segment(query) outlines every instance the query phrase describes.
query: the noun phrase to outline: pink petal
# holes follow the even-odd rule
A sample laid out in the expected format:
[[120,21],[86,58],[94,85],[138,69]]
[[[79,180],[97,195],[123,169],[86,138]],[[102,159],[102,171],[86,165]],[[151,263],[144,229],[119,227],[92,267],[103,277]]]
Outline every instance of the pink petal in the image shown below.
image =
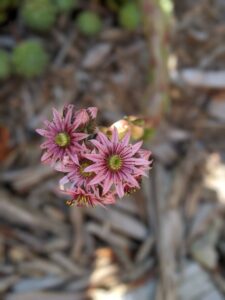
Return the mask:
[[97,107],[88,107],[87,110],[90,115],[92,119],[95,119],[97,115],[98,110]]
[[84,154],[83,156],[88,159],[95,162],[98,162],[102,160],[102,157],[98,154]]
[[119,182],[119,183],[115,185],[118,196],[121,198],[124,196],[124,190],[122,182]]
[[90,182],[90,185],[99,184],[100,183],[105,179],[106,175],[101,173],[97,174]]
[[111,145],[111,143],[106,135],[101,132],[99,132],[97,136],[97,139],[99,139],[101,143],[107,145],[107,146]]
[[130,138],[130,130],[129,133],[128,131],[121,142],[123,146],[127,146],[129,144]]
[[59,184],[64,186],[66,184],[70,181],[69,180],[67,176],[64,176],[59,182]]
[[46,127],[47,127],[51,126],[51,122],[47,120],[44,120],[43,122]]
[[67,151],[65,151],[70,158],[75,164],[79,165],[79,162],[77,154],[74,153],[68,149],[65,150]]
[[150,156],[152,155],[151,151],[143,149],[140,149],[138,152],[139,155],[143,158],[147,160],[149,160]]
[[72,113],[72,109],[68,109],[67,114],[66,112],[65,122],[66,124],[70,124],[71,123]]
[[94,164],[92,165],[91,165],[85,168],[84,171],[87,172],[93,172],[97,173],[97,172],[102,170],[104,168],[101,166],[99,166],[95,164]]
[[51,159],[52,154],[48,152],[46,152],[42,155],[41,160],[41,162],[46,162],[48,160],[49,162],[50,157]]
[[118,132],[115,126],[113,129],[112,138],[112,142],[116,144],[119,142]]
[[59,130],[63,130],[62,125],[62,120],[60,115],[58,111],[54,108],[53,109],[53,120],[55,124]]
[[103,185],[103,194],[106,194],[110,189],[113,183],[109,175],[106,177],[105,178]]
[[89,122],[89,116],[85,109],[80,109],[80,111],[79,109],[75,115],[76,121],[79,125],[85,124]]
[[80,144],[74,142],[73,144],[72,142],[72,146],[71,144],[67,149],[72,153],[70,154],[75,153],[76,153],[82,150],[82,148]]
[[102,198],[102,203],[106,205],[113,204],[116,202],[114,195],[111,193],[108,194],[103,197]]
[[142,169],[138,168],[134,168],[134,171],[135,175],[139,175],[143,176],[148,177],[148,173],[147,175],[146,172]]
[[135,165],[141,165],[146,166],[144,165],[148,165],[151,163],[149,161],[141,158],[134,158],[133,161]]
[[97,149],[102,151],[103,153],[107,153],[108,151],[108,149],[106,147],[96,140],[91,140],[91,143],[94,144],[94,145]]
[[41,129],[36,129],[36,132],[42,136],[46,136],[50,134],[49,133],[47,130]]
[[132,175],[128,174],[127,173],[128,177],[127,175],[128,183],[130,183],[134,186],[139,188],[139,185],[137,181]]
[[43,149],[52,147],[55,145],[50,141],[49,140],[45,142],[40,145],[40,148]]
[[141,141],[133,145],[132,146],[131,154],[133,155],[139,150],[143,143],[143,141]]
[[88,137],[88,134],[84,133],[76,133],[72,134],[72,135],[76,141],[79,141],[84,139]]
[[54,168],[56,171],[63,172],[64,173],[69,171],[69,169],[61,163],[57,164],[56,165]]

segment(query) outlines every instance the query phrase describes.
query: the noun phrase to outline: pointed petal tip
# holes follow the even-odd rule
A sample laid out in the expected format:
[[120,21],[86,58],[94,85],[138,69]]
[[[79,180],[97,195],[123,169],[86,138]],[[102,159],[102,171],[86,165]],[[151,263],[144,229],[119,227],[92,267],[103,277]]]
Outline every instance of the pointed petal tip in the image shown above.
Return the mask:
[[45,129],[37,128],[39,129],[35,129],[35,132],[42,136],[45,136],[47,132],[46,131]]

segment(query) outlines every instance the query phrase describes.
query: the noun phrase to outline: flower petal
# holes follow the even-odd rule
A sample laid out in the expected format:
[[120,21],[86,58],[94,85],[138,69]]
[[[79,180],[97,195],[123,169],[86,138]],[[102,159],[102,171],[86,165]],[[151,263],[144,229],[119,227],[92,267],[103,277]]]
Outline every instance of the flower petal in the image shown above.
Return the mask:
[[36,131],[39,135],[44,136],[48,136],[49,134],[49,132],[47,130],[43,129],[36,129]]
[[84,133],[77,133],[77,132],[73,134],[72,135],[76,141],[79,141],[84,139],[88,137],[88,134]]
[[112,137],[112,141],[115,145],[116,144],[119,142],[119,138],[117,129],[115,126],[113,129]]
[[94,144],[94,145],[97,149],[103,151],[101,152],[105,153],[107,152],[107,148],[102,144],[98,141],[96,140],[91,140],[91,143]]
[[63,130],[62,121],[61,115],[60,114],[54,107],[53,109],[53,121],[59,130]]
[[97,173],[97,172],[102,170],[103,168],[104,167],[94,164],[92,165],[91,165],[85,168],[84,171],[87,172],[93,172]]
[[118,182],[115,186],[116,187],[116,191],[120,199],[121,198],[124,196],[124,190],[122,182]]
[[113,183],[111,179],[109,173],[105,178],[103,185],[103,195],[107,193],[110,189]]
[[98,109],[97,107],[89,107],[88,106],[87,111],[92,119],[96,119],[97,115]]
[[141,141],[133,145],[132,144],[132,149],[131,152],[133,156],[138,150],[139,150],[143,143],[142,141]]
[[103,180],[107,177],[106,176],[104,173],[100,173],[98,174],[90,181],[90,185],[99,184],[103,181],[105,181]]
[[83,156],[88,159],[94,162],[98,162],[102,160],[102,157],[98,154],[90,153],[92,154],[84,154]]
[[98,140],[99,139],[101,143],[106,145],[109,146],[111,145],[111,143],[107,136],[101,132],[99,132],[97,136]]
[[131,136],[130,131],[128,131],[121,142],[123,146],[127,146],[129,142],[130,138],[130,134]]
[[71,124],[72,113],[72,109],[69,109],[69,107],[65,117],[65,123],[69,125],[70,124]]

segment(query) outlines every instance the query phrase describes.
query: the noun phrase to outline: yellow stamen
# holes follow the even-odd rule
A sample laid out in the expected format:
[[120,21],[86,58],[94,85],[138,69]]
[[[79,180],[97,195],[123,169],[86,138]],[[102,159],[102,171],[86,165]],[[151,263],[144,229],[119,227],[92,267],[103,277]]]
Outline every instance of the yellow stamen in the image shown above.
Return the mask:
[[88,207],[89,205],[89,196],[83,195],[79,195],[76,199],[68,200],[66,202],[67,205],[70,206],[76,205],[77,206],[84,206]]
[[67,133],[63,132],[58,133],[55,137],[55,142],[58,146],[63,147],[67,147],[70,143],[70,137]]
[[90,177],[95,173],[91,172],[86,172],[84,171],[85,169],[86,168],[91,165],[90,164],[89,162],[84,162],[80,164],[80,166],[79,170],[80,174],[84,177]]
[[89,205],[89,197],[84,195],[79,195],[77,199],[77,205],[85,206],[88,207]]
[[68,206],[73,206],[74,205],[74,201],[72,200],[67,200],[66,203]]
[[136,188],[130,188],[124,193],[127,195],[129,195],[137,192],[138,189]]
[[111,170],[113,171],[117,171],[121,169],[122,165],[122,160],[120,156],[118,155],[111,155],[113,156],[109,157],[108,161],[108,165]]

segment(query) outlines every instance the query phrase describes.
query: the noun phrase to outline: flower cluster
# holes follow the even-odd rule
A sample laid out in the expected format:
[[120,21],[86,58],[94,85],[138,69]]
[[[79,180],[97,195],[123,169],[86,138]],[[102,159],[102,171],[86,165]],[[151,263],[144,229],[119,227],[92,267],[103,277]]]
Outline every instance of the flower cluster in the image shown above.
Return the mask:
[[143,142],[138,142],[135,144],[130,144],[130,134],[129,132],[120,140],[116,127],[113,128],[110,137],[98,130],[95,124],[97,113],[97,108],[93,107],[76,111],[73,105],[68,105],[64,107],[62,115],[53,108],[53,121],[44,121],[45,129],[36,129],[37,133],[47,138],[41,146],[43,153],[41,161],[52,166],[58,171],[64,173],[64,177],[60,181],[60,186],[63,187],[63,192],[70,195],[71,199],[67,201],[67,205],[87,206],[106,205],[115,203],[117,197],[121,198],[125,195],[133,192],[140,188],[142,176],[147,176],[147,172],[150,168],[151,160],[150,162],[151,152],[141,148]]

